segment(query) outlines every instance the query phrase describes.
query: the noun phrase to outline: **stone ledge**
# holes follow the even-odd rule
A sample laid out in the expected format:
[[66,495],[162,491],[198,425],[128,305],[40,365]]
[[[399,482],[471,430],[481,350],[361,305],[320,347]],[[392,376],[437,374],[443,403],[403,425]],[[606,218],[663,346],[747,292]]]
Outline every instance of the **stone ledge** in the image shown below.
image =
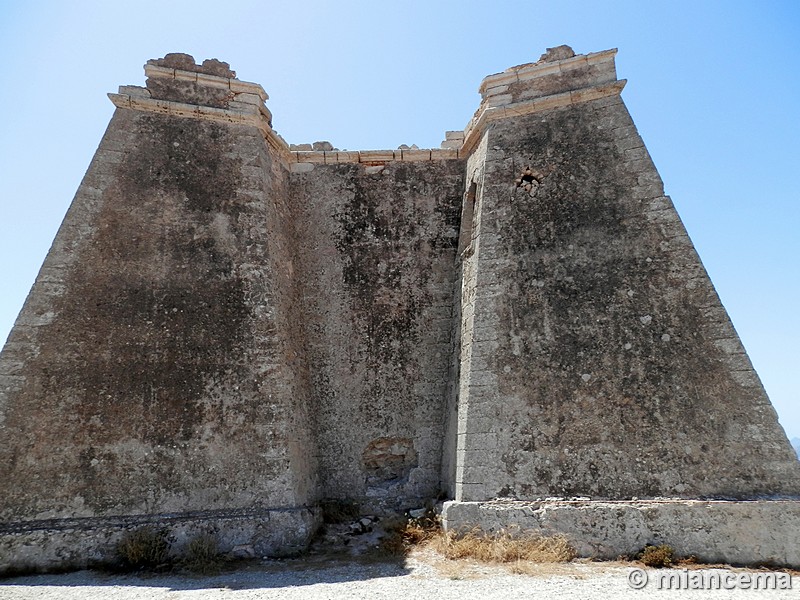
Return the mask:
[[[369,165],[379,165],[391,162],[413,162],[447,160],[453,160],[466,157],[466,153],[454,148],[440,148],[438,149],[415,149],[348,151],[291,151],[292,163],[332,164],[349,163],[359,163]],[[292,167],[293,172],[305,172],[307,169]]]
[[667,544],[673,547],[678,555],[693,556],[704,562],[737,565],[768,565],[800,568],[800,500],[718,501],[668,499],[664,500],[621,501],[561,500],[529,502],[517,501],[465,502],[450,501],[444,504],[443,523],[447,531],[465,531],[477,528],[489,534],[503,530],[514,532],[528,531],[547,536],[558,534],[566,536],[582,557],[611,559],[641,551],[647,544]]
[[143,96],[119,93],[109,93],[108,97],[116,107],[179,117],[253,126],[260,130],[266,139],[278,152],[281,159],[286,163],[292,162],[288,145],[270,126],[271,114],[265,107],[246,103],[240,103],[234,108],[225,109],[151,98]]
[[528,115],[620,94],[628,81],[623,79],[600,85],[537,98],[527,101],[495,106],[484,103],[465,129],[465,141],[459,152],[464,156],[468,155],[478,142],[489,123],[508,118]]
[[173,540],[171,551],[178,554],[195,535],[206,533],[213,527],[221,552],[228,552],[239,545],[252,548],[253,556],[277,556],[294,553],[305,548],[319,525],[318,511],[307,507],[289,507],[207,511],[180,513],[89,518],[54,519],[0,523],[0,575],[24,572],[71,568],[77,569],[100,565],[115,560],[115,547],[125,532],[149,525],[165,530]]

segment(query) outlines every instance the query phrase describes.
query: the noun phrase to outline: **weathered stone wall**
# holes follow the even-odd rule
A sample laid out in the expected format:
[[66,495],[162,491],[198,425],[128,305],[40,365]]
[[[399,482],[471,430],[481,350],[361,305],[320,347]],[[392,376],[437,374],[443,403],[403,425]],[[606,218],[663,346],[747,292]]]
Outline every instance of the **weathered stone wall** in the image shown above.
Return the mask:
[[456,301],[458,305],[454,317],[454,341],[451,372],[450,393],[448,397],[444,446],[447,454],[443,459],[443,485],[449,497],[455,497],[457,492],[456,482],[463,488],[467,454],[465,444],[467,432],[474,431],[475,424],[470,428],[467,424],[469,410],[471,389],[469,382],[475,372],[471,367],[471,351],[474,345],[475,329],[474,325],[477,278],[477,252],[481,237],[482,208],[481,203],[486,149],[485,136],[466,162],[466,184],[462,204],[457,267],[459,278],[456,288]]
[[[293,232],[288,207],[288,174],[257,127],[118,108],[0,358],[0,504],[2,565],[20,568],[18,548],[31,543],[36,532],[48,531],[48,550],[42,550],[40,566],[53,554],[69,563],[74,553],[54,542],[77,532],[109,551],[108,542],[139,522],[178,520],[190,529],[234,519],[246,534],[223,530],[220,541],[253,545],[263,552],[301,547],[313,530],[314,514],[306,507],[316,499],[316,473],[308,407],[308,369],[301,357],[304,340],[292,270]],[[269,530],[272,520],[294,531]]]
[[118,562],[117,545],[127,535],[143,528],[165,532],[171,558],[185,559],[188,546],[199,536],[213,536],[219,551],[237,558],[248,558],[262,556],[291,556],[306,550],[309,539],[319,527],[319,514],[305,507],[270,509],[228,509],[142,515],[123,515],[112,517],[19,521],[0,527],[0,576],[37,571],[94,568],[105,568]]
[[[557,107],[546,106],[491,123],[485,132],[486,158],[478,205],[481,214],[476,249],[475,300],[463,305],[473,312],[473,341],[462,349],[461,421],[459,499],[475,501],[505,495],[521,499],[569,495],[615,498],[668,496],[751,498],[766,495],[800,493],[800,470],[771,406],[701,264],[622,101],[616,93],[583,102],[568,93]],[[506,115],[520,114],[510,106]]]
[[300,242],[297,274],[303,282],[303,302],[309,363],[312,367],[313,398],[321,496],[356,500],[373,509],[412,508],[439,494],[445,400],[450,363],[455,259],[463,182],[464,163],[456,160],[405,163],[313,165],[312,170],[292,174],[291,192]]

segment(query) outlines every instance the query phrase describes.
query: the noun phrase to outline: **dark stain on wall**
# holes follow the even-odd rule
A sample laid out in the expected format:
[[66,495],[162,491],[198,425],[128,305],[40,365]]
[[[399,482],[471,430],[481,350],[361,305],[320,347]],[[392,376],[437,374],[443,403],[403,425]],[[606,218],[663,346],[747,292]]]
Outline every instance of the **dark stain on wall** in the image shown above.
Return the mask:
[[[221,420],[222,407],[206,401],[205,387],[216,380],[234,378],[245,362],[245,349],[251,341],[246,286],[234,269],[235,236],[231,231],[240,210],[235,199],[240,177],[239,164],[225,158],[231,143],[222,126],[185,119],[138,116],[138,143],[131,148],[106,193],[89,241],[80,260],[66,282],[66,290],[54,308],[55,319],[39,331],[41,339],[59,341],[45,344],[31,366],[32,377],[28,422],[17,424],[30,438],[26,460],[35,460],[56,442],[81,448],[79,460],[83,482],[61,487],[82,495],[87,503],[101,509],[147,491],[116,488],[126,477],[108,477],[115,468],[125,469],[124,461],[112,451],[101,456],[96,448],[133,439],[158,449],[188,443],[197,436],[200,425]],[[55,416],[38,412],[55,410],[61,415],[61,440],[52,440],[53,428],[36,428],[36,420],[51,421]],[[91,462],[102,458],[107,466],[103,477],[95,477]],[[159,471],[169,474],[171,460],[167,449]],[[69,476],[67,467],[59,476]]]
[[411,363],[408,352],[413,352],[419,340],[419,311],[431,303],[428,284],[431,273],[427,265],[436,260],[436,255],[455,247],[458,239],[447,233],[453,230],[459,214],[458,191],[437,191],[438,182],[429,178],[412,177],[408,172],[411,167],[403,163],[391,165],[385,174],[363,177],[352,177],[346,203],[335,216],[341,227],[341,233],[335,242],[337,248],[345,257],[343,265],[343,282],[351,291],[356,313],[365,324],[369,349],[367,357],[372,366]]
[[[670,240],[644,217],[642,204],[630,193],[637,184],[637,175],[614,145],[614,132],[597,127],[585,106],[550,112],[546,119],[529,118],[526,126],[500,127],[492,141],[514,157],[514,167],[506,174],[510,183],[522,167],[531,166],[545,175],[533,198],[519,188],[492,186],[493,202],[509,209],[497,223],[501,255],[508,258],[497,274],[507,293],[497,299],[497,310],[504,327],[503,343],[491,362],[499,378],[500,393],[524,402],[509,409],[515,416],[505,429],[509,434],[501,456],[512,484],[494,492],[529,497],[543,494],[612,497],[675,495],[703,494],[704,464],[723,464],[736,456],[729,445],[705,444],[706,439],[738,441],[723,424],[751,419],[749,405],[735,400],[747,393],[734,381],[704,329],[703,307],[712,302],[707,282],[687,287],[687,278],[696,271],[684,246],[669,252]],[[732,468],[730,490],[740,489],[749,476]],[[681,474],[693,484],[680,488]],[[727,486],[717,486],[724,496]]]
[[[464,161],[428,161],[417,163],[390,163],[377,173],[367,172],[360,164],[318,165],[309,173],[295,176],[296,204],[309,211],[296,221],[308,224],[300,265],[318,275],[305,274],[306,297],[316,299],[306,303],[309,347],[320,454],[322,495],[363,500],[366,493],[397,508],[438,493],[444,404],[449,351],[453,289],[453,273],[463,179]],[[383,480],[365,465],[365,453],[375,439],[413,439],[415,460],[405,462],[409,473]]]

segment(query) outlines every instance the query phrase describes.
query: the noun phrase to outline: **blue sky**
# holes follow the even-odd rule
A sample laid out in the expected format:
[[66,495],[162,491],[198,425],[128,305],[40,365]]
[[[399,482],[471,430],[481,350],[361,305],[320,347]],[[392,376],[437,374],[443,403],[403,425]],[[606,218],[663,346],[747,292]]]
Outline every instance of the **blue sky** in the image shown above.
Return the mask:
[[706,267],[790,436],[800,436],[800,409],[797,383],[800,331],[797,299],[800,294],[800,189],[796,177],[800,167],[800,2],[683,2],[568,2],[466,2],[294,2],[45,2],[0,0],[0,49],[4,66],[0,136],[0,341],[6,338],[114,109],[105,95],[123,84],[143,85],[143,62],[174,51],[229,61],[241,79],[261,83],[270,95],[275,128],[291,144],[327,139],[341,149],[393,149],[402,143],[437,148],[446,130],[463,128],[478,105],[477,87],[484,76],[537,58],[548,47],[566,43],[581,54],[616,47],[618,75],[630,81],[622,95]]

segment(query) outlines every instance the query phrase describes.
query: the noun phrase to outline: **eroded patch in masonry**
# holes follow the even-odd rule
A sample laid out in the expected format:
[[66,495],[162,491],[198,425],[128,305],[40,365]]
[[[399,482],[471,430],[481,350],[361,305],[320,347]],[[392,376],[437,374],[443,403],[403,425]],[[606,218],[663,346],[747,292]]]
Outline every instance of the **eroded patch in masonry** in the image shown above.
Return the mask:
[[365,449],[362,455],[362,463],[366,476],[367,486],[375,486],[398,483],[407,480],[410,471],[417,466],[417,453],[411,439],[403,437],[380,437],[371,441]]

